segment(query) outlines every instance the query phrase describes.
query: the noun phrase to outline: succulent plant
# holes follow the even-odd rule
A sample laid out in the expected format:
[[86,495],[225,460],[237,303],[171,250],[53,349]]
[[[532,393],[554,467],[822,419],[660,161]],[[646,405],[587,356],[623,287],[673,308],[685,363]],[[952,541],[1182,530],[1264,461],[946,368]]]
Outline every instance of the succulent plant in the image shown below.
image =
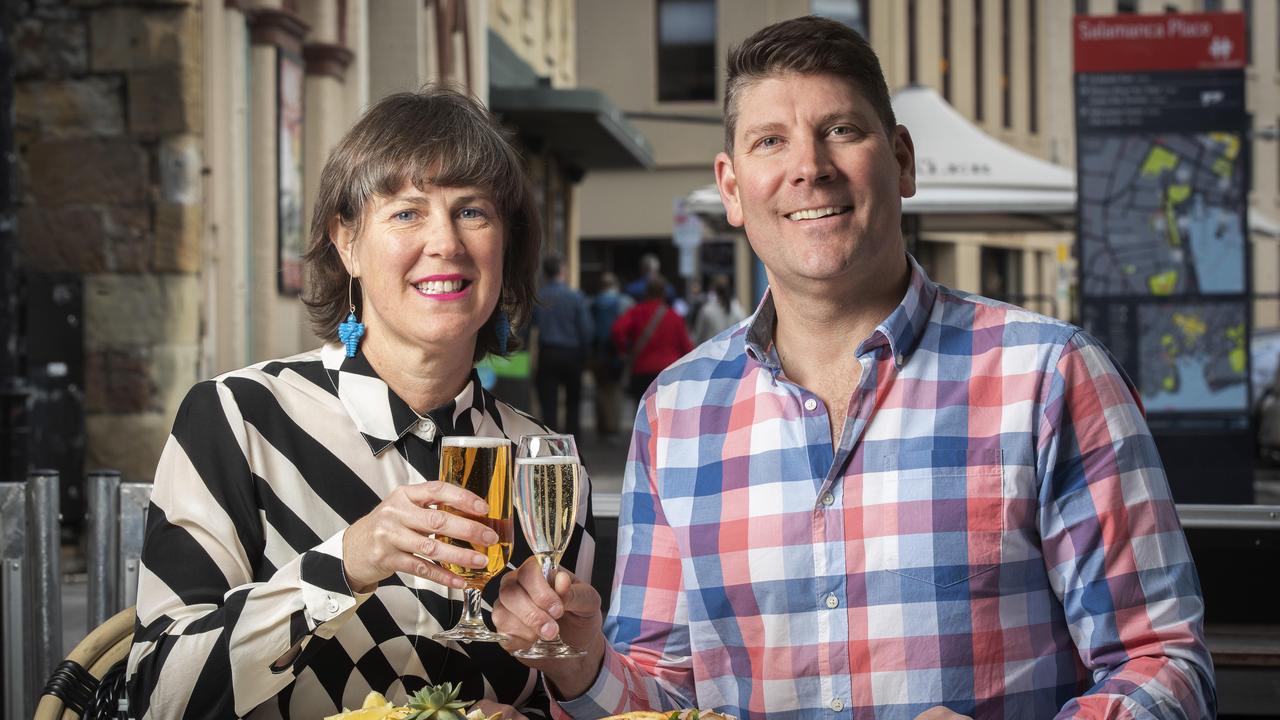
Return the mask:
[[456,685],[446,682],[438,685],[429,685],[416,692],[410,697],[408,705],[413,712],[404,720],[465,720],[465,708],[471,703],[457,699],[461,689],[461,684]]

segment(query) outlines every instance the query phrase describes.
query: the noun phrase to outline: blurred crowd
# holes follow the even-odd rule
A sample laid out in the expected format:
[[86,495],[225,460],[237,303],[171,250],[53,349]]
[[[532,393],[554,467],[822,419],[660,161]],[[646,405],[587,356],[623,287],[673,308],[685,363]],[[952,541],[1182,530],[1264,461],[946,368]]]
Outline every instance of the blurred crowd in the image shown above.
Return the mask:
[[640,259],[638,275],[623,284],[612,271],[601,274],[598,291],[590,296],[565,284],[562,259],[553,255],[543,259],[542,279],[532,325],[537,349],[533,379],[540,415],[554,428],[577,435],[581,430],[581,411],[584,376],[590,374],[594,387],[594,424],[599,439],[608,444],[618,443],[623,394],[636,403],[659,373],[701,343],[740,323],[747,315],[736,299],[730,278],[722,274],[711,275],[705,287],[700,278],[688,279],[683,296],[664,276],[657,255],[645,254]]

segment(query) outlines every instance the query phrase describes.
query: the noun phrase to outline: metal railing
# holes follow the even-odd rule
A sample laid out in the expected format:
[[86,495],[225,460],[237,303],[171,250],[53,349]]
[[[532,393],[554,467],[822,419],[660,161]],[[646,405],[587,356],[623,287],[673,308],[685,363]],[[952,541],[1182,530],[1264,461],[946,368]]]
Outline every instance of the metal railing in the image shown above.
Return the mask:
[[[29,473],[25,482],[0,482],[0,625],[3,629],[0,658],[3,674],[3,719],[16,720],[32,717],[43,684],[64,657],[63,637],[59,486],[61,481],[56,471],[42,470]],[[119,472],[107,470],[88,475],[88,606],[86,633],[135,602],[150,483],[122,483]]]
[[0,557],[4,562],[0,574],[0,594],[3,598],[3,643],[5,718],[27,718],[32,717],[40,687],[62,657],[62,642],[59,477],[56,471],[40,470],[29,473],[25,482],[0,482]]

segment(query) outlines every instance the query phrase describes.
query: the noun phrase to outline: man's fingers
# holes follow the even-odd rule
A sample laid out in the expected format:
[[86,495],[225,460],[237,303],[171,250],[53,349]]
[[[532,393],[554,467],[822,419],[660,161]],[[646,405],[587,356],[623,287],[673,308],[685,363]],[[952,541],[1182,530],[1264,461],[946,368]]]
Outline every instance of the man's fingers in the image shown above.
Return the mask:
[[531,642],[539,637],[550,639],[558,634],[557,617],[563,614],[563,608],[559,597],[546,583],[541,574],[535,559],[531,558],[515,572],[507,573],[501,581],[499,602],[493,614],[495,624],[505,633]]
[[561,595],[565,612],[577,615],[589,615],[599,612],[601,607],[601,596],[591,585],[580,581],[575,581]]
[[519,583],[533,603],[550,614],[558,617],[563,612],[563,607],[561,597],[547,582],[542,573],[541,566],[536,557],[531,557],[519,567],[516,573]]

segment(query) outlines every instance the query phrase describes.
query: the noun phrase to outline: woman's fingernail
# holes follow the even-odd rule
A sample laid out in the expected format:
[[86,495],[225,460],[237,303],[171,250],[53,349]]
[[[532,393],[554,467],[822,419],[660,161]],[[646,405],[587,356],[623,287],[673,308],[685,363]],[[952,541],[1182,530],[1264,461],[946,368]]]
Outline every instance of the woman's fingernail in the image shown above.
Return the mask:
[[563,613],[563,605],[557,602],[551,606],[548,612],[553,618],[559,618]]
[[450,585],[456,588],[461,588],[465,587],[466,583],[463,579],[458,577],[453,577],[455,578],[450,579]]
[[488,512],[488,506],[486,502],[479,500],[474,503],[474,507],[477,513],[484,514]]
[[486,556],[478,553],[472,555],[472,564],[478,567],[482,567],[486,565],[488,561]]
[[497,543],[499,539],[498,535],[492,531],[487,531],[483,537],[483,541],[488,545],[492,545]]
[[553,622],[545,623],[540,630],[540,634],[544,639],[551,640],[558,634],[558,625]]

